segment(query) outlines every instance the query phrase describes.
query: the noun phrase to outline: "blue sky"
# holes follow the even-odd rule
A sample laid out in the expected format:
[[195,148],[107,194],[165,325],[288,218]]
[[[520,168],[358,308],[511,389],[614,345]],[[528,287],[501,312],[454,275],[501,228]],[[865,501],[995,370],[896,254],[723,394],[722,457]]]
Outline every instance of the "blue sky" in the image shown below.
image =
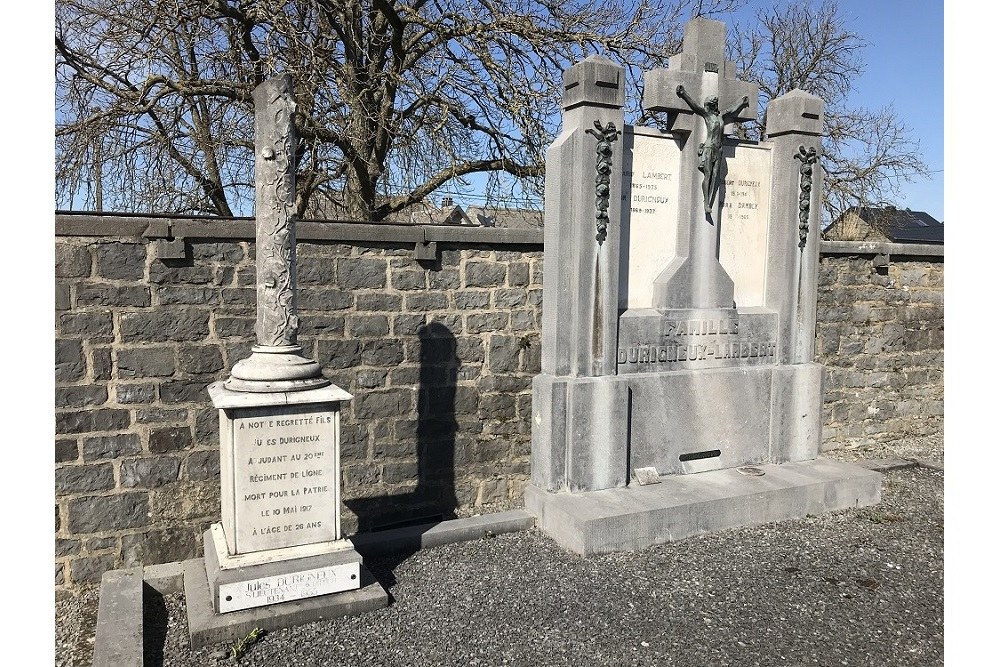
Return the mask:
[[[900,184],[900,206],[929,213],[939,221],[944,219],[944,3],[907,0],[838,0],[838,7],[848,26],[868,44],[860,56],[866,65],[866,73],[855,82],[855,91],[849,101],[852,106],[878,108],[891,105],[910,130],[913,138],[919,140],[924,161],[932,172],[932,179]],[[752,4],[769,7],[775,3],[764,1]]]
[[926,164],[932,172],[931,179],[901,185],[901,204],[914,210],[926,211],[939,220],[944,221],[944,54],[943,3],[900,0],[841,0],[841,8],[845,16],[852,18],[854,30],[868,42],[864,57],[867,64],[867,73],[858,81],[852,103],[873,107],[891,104],[910,129],[913,137],[919,140]]

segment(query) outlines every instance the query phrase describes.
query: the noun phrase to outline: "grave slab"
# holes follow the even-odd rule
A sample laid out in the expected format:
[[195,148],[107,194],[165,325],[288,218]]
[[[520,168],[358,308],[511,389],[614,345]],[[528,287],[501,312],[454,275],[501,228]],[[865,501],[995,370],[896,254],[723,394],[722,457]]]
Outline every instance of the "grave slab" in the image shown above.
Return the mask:
[[661,483],[580,493],[550,493],[530,484],[525,491],[525,508],[538,517],[538,525],[561,546],[584,556],[621,551],[633,551],[698,535],[741,526],[768,523],[875,504],[880,500],[881,474],[827,458],[810,461],[753,466],[764,475],[741,473],[739,467],[687,475],[662,475]]

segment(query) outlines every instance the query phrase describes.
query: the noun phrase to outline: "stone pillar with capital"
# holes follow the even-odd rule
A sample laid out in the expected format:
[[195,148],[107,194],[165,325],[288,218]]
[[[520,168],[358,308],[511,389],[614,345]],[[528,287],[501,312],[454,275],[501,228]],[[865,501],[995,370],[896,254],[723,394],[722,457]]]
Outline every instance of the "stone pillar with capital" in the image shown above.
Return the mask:
[[573,65],[564,73],[563,128],[546,154],[545,213],[545,270],[544,274],[541,373],[533,379],[532,482],[545,489],[596,489],[627,484],[625,420],[628,397],[624,387],[614,385],[618,336],[623,141],[625,86],[624,68],[596,54]]

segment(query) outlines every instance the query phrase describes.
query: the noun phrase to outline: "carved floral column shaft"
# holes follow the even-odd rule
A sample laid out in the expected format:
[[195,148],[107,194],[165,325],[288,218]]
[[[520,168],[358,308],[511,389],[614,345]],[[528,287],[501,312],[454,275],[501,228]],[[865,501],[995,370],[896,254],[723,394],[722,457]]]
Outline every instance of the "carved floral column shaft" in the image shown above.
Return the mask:
[[230,390],[257,392],[292,391],[316,388],[330,383],[322,377],[319,364],[300,355],[303,349],[297,344],[298,319],[297,315],[295,237],[295,157],[296,137],[294,125],[295,104],[291,76],[284,75],[264,81],[254,91],[255,117],[256,247],[257,307],[256,342],[250,357],[237,363],[226,386]]

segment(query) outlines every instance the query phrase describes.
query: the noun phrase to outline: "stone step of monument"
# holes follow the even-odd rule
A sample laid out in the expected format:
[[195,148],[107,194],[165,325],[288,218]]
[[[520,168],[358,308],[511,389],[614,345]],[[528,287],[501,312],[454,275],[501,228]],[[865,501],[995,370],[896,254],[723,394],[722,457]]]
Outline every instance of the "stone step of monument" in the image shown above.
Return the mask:
[[510,510],[508,511],[481,515],[360,534],[349,538],[358,552],[367,557],[406,551],[413,551],[456,542],[469,541],[511,532],[526,530],[534,525],[536,517],[523,510]]
[[580,493],[550,493],[530,485],[525,492],[526,508],[538,517],[538,526],[563,547],[583,555],[636,550],[685,538],[741,526],[767,523],[856,507],[870,506],[879,503],[882,475],[856,465],[825,459],[811,461],[753,466],[764,475],[746,475],[733,468],[687,475],[662,476],[660,484],[619,488]]

